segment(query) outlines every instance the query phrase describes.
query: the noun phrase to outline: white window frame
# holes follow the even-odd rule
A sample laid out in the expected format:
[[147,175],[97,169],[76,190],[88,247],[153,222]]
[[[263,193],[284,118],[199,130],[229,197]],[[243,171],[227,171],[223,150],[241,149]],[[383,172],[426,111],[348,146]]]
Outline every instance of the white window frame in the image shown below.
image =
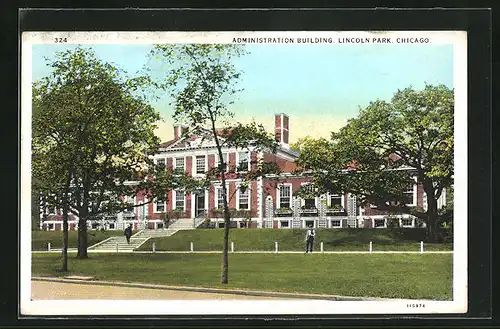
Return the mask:
[[173,168],[176,169],[177,169],[178,165],[177,167],[177,159],[183,159],[183,169],[185,172],[186,168],[186,160],[185,156],[180,156],[176,157],[173,157]]
[[153,203],[153,212],[155,213],[159,213],[166,212],[167,210],[166,200],[163,200],[163,204],[164,210],[162,211],[158,211],[157,206],[158,199],[155,199]]
[[[47,230],[51,231],[55,231],[55,223],[47,223]],[[49,226],[52,225],[52,228]]]
[[235,155],[236,161],[236,167],[235,172],[237,172],[239,171],[240,163],[240,152],[243,153],[247,153],[247,169],[239,172],[247,172],[249,171],[251,167],[250,161],[251,155],[250,157],[251,153],[249,150],[245,150],[241,151],[236,151],[236,157]]
[[[281,219],[279,220],[278,221],[278,227],[281,228],[291,228],[292,224],[291,226],[291,220],[285,220]],[[282,222],[286,222],[289,224],[287,224],[288,226],[283,227],[282,224]]]
[[[411,204],[407,204],[407,206],[411,207],[415,207],[417,204],[417,192],[418,186],[417,181],[417,177],[412,177],[413,181],[414,181],[413,185],[413,189],[412,202]],[[405,194],[409,194],[409,190],[405,192]]]
[[[333,228],[342,228],[342,220],[340,219],[331,219],[330,222],[330,227]],[[335,225],[334,227],[333,222],[336,221],[334,222],[338,221],[339,223],[339,225],[337,226]]]
[[[414,219],[405,217],[401,218],[400,219],[400,227],[413,227],[414,221]],[[404,220],[405,222],[405,220],[410,222],[410,224],[409,225],[405,225],[403,222]]]
[[183,207],[182,211],[186,211],[186,196],[184,192],[185,191],[179,190],[181,191],[173,190],[172,191],[172,208],[173,210],[177,210],[177,196],[178,192],[181,192],[183,195]]
[[277,209],[281,209],[281,198],[280,193],[282,185],[283,186],[289,186],[290,190],[290,199],[289,204],[290,202],[290,207],[288,208],[292,209],[293,207],[293,191],[292,184],[290,183],[281,183],[283,184],[279,184],[277,189],[276,190],[276,207]]
[[[222,190],[222,185],[215,185],[214,188],[214,207],[217,209],[224,209],[222,208],[224,207],[220,208],[219,207],[218,201],[219,202],[218,190]],[[226,186],[226,191],[229,192],[229,187],[227,183]],[[227,194],[229,193],[226,193],[226,200],[228,196]]]
[[[318,197],[314,197],[315,203],[315,207],[318,208],[318,199],[319,199]],[[309,182],[305,182],[301,183],[301,186],[311,185],[311,183]],[[301,206],[305,206],[305,200],[307,199],[301,198]]]
[[[241,191],[239,187],[241,186],[237,184],[236,188],[238,189],[236,195],[236,209],[239,210],[240,210],[240,195]],[[248,195],[248,208],[242,210],[251,210],[251,185],[250,183],[246,190],[246,192]]]
[[341,201],[341,205],[345,210],[345,200],[344,195],[343,193],[337,194],[333,194],[327,193],[327,204],[330,208],[332,206],[331,201],[331,197],[340,197]]
[[[224,161],[226,162],[226,172],[228,171],[229,153],[230,152],[225,152],[223,151],[222,153]],[[218,153],[215,153],[215,157],[214,166],[217,168],[219,165],[219,157]]]
[[[194,176],[203,176],[207,170],[207,160],[208,156],[205,154],[199,154],[194,156],[193,175]],[[204,159],[204,169],[203,173],[198,173],[198,157],[202,157],[203,155]]]
[[158,162],[159,160],[163,160],[165,169],[167,166],[167,159],[163,157],[159,157],[161,158],[156,158],[155,161],[154,160],[156,166],[158,166]]

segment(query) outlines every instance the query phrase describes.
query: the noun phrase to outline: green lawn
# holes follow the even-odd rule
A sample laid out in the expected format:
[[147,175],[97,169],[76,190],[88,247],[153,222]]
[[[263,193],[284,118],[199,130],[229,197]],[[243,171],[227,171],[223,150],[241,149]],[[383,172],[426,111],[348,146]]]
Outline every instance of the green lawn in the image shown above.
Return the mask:
[[[323,242],[324,251],[368,251],[370,241],[372,241],[372,251],[420,251],[420,241],[425,241],[425,229],[402,229],[395,231],[384,229],[372,229],[362,228],[360,229],[318,229],[314,248],[319,251],[321,242]],[[297,229],[231,229],[229,239],[234,242],[235,251],[274,251],[276,240],[280,251],[300,251],[305,249],[305,230]],[[153,241],[157,251],[185,251],[190,250],[190,242],[194,243],[194,249],[198,251],[207,251],[222,250],[223,238],[223,229],[199,229],[195,230],[178,231],[174,236],[151,239],[138,250],[152,250]],[[425,243],[423,249],[429,251],[440,250],[452,250],[452,243],[431,244]]]
[[[49,241],[51,244],[51,248],[62,248],[63,244],[63,231],[32,231],[32,250],[37,251],[43,250],[47,250]],[[106,231],[94,230],[88,230],[88,247],[94,244],[104,240],[112,236],[123,236],[123,231],[119,230],[110,230]],[[77,231],[68,231],[68,240],[69,248],[77,248]]]
[[[251,289],[270,291],[295,292],[373,297],[450,300],[452,296],[452,254],[312,254],[229,254],[229,285],[219,285],[221,254],[91,254],[89,259],[81,260],[71,257],[69,261],[70,275],[89,275],[101,280],[210,287],[219,287]],[[32,272],[34,276],[61,276],[59,270],[61,258],[56,254],[33,254],[32,263]]]

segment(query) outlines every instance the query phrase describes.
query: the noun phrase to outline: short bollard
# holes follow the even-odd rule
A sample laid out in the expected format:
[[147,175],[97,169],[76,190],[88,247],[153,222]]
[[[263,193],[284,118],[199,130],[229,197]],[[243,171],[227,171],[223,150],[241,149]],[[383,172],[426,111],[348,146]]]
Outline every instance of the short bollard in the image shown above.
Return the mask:
[[424,248],[423,241],[421,241],[420,246],[420,252],[423,253],[424,253]]
[[323,241],[322,243],[321,241],[320,246],[320,250],[323,254],[324,250]]
[[370,241],[369,246],[369,252],[372,253],[372,241]]
[[278,243],[279,242],[275,241],[275,253],[278,253]]
[[190,242],[190,251],[193,252],[194,251],[194,247],[193,242]]
[[231,241],[231,252],[234,252],[234,243],[235,242]]
[[152,244],[152,252],[155,253],[156,249],[156,245],[154,241]]
[[51,249],[51,244],[52,243],[48,242],[48,250],[50,253]]

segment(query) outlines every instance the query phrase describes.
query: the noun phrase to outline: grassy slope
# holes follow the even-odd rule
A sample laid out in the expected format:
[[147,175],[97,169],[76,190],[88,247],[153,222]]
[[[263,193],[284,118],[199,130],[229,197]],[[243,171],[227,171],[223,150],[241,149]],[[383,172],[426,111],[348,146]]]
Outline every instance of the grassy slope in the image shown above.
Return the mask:
[[[374,251],[379,250],[411,250],[416,251],[420,250],[420,241],[425,240],[425,229],[403,229],[396,233],[392,233],[384,229],[321,229],[317,230],[317,236],[315,242],[315,249],[319,250],[321,241],[323,242],[325,251],[348,250],[353,251],[362,250],[367,251],[369,247],[369,242],[372,241]],[[263,251],[272,251],[275,247],[274,241],[278,242],[279,250],[299,251],[304,250],[305,244],[304,239],[306,230],[296,229],[232,229],[230,233],[230,241],[234,242],[235,250],[246,251],[258,250]],[[157,250],[172,251],[186,251],[190,249],[190,242],[194,242],[194,249],[199,251],[222,250],[223,236],[223,229],[196,229],[177,232],[174,236],[151,239],[139,249],[142,250],[151,250],[153,241]],[[452,250],[452,244],[424,244],[425,250]]]
[[[220,275],[220,254],[139,254],[125,255],[95,254],[84,260],[69,258],[70,274],[90,275],[97,279],[130,282],[140,282],[173,285],[238,288],[272,291],[297,292],[395,298],[452,299],[452,255],[448,254],[356,254],[231,254],[229,258],[229,285],[219,285]],[[62,274],[57,271],[60,265],[60,256],[52,254],[33,254],[33,276],[57,276]]]
[[[46,243],[51,242],[51,248],[62,248],[63,244],[63,231],[32,231],[32,250],[38,251],[39,250],[47,250],[48,247]],[[88,230],[88,247],[94,244],[104,240],[112,236],[122,236],[124,231],[118,230],[114,231],[112,230],[106,231],[92,230]],[[68,238],[69,248],[77,248],[77,231],[69,231],[68,234]]]

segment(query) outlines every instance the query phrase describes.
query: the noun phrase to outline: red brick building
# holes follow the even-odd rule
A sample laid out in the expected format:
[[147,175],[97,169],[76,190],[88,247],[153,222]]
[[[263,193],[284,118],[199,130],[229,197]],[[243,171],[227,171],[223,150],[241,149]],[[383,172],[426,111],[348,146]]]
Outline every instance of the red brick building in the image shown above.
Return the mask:
[[[309,177],[291,174],[296,167],[294,162],[299,154],[289,148],[290,121],[286,113],[275,114],[275,138],[281,144],[276,154],[231,148],[223,148],[223,156],[228,165],[227,184],[233,227],[302,228],[312,225],[322,228],[359,227],[387,227],[388,214],[369,206],[361,207],[354,196],[348,194],[340,195],[326,195],[309,199],[301,199],[296,196],[300,187],[310,181]],[[202,193],[194,194],[186,194],[182,191],[168,191],[164,200],[154,200],[150,203],[95,223],[89,223],[89,228],[121,229],[130,223],[137,229],[147,228],[154,229],[164,228],[164,222],[160,215],[165,212],[176,221],[172,225],[181,228],[204,226],[223,227],[222,209],[223,205],[221,182],[214,181],[210,188]],[[181,168],[194,177],[203,175],[211,168],[218,166],[217,148],[209,133],[205,136],[190,136],[182,126],[174,126],[174,139],[161,144],[157,154],[153,156],[155,164],[177,169]],[[277,163],[282,172],[278,180],[271,177],[258,179],[250,183],[249,188],[242,192],[238,187],[241,182],[237,175],[238,171],[252,170],[258,159]],[[408,196],[413,205],[425,208],[426,202],[422,186],[415,184],[408,189]],[[413,227],[417,225],[415,219],[408,215],[401,215],[396,218],[400,226]],[[61,229],[59,220],[46,221],[40,227],[44,229]],[[144,194],[140,193],[127,201],[131,204],[140,204],[146,201]],[[444,204],[446,197],[444,192],[439,202],[439,207]]]

